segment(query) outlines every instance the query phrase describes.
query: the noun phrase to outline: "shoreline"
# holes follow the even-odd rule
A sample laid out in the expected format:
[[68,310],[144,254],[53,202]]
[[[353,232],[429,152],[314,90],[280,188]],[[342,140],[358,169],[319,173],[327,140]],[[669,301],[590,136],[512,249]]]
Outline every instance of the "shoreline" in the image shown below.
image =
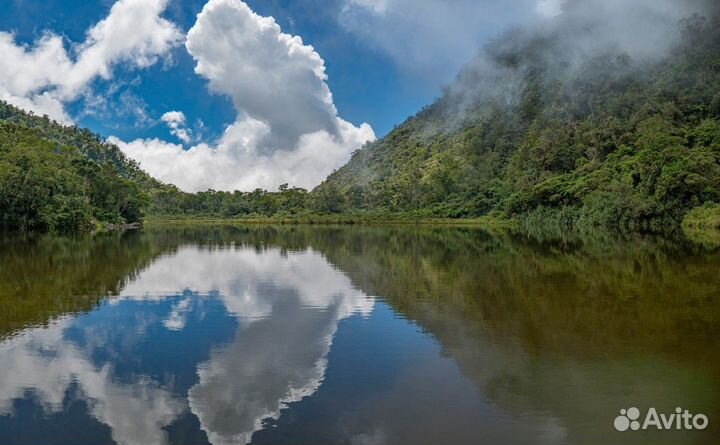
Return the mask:
[[385,217],[375,216],[339,216],[320,215],[316,216],[284,217],[249,217],[233,218],[211,217],[176,217],[154,216],[146,217],[143,222],[144,227],[179,225],[363,225],[367,226],[380,225],[412,225],[435,226],[464,226],[491,229],[511,229],[516,228],[516,223],[511,220],[506,220],[494,217],[466,218],[430,218],[424,217],[420,218],[389,216]]
[[[143,229],[150,228],[206,226],[259,226],[263,225],[298,226],[362,226],[371,227],[375,226],[418,227],[456,227],[475,228],[497,233],[502,232],[506,233],[522,231],[518,222],[493,216],[487,216],[476,218],[434,218],[422,217],[414,218],[406,216],[389,215],[385,216],[342,216],[317,215],[313,216],[285,217],[243,217],[239,218],[150,216],[145,218],[143,224]],[[713,249],[720,247],[720,229],[713,226],[690,227],[684,225],[679,228],[679,234],[691,243]]]

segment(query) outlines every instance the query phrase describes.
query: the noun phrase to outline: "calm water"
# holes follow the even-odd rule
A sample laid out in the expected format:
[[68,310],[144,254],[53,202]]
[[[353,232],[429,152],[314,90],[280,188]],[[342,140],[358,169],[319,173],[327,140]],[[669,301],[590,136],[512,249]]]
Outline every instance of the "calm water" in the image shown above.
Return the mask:
[[[351,227],[229,227],[196,229],[167,229],[80,239],[49,237],[0,241],[0,444],[312,444],[719,443],[720,434],[720,253],[692,246],[639,238],[621,242],[602,240],[550,245],[467,229]],[[710,426],[705,431],[615,431],[612,424],[620,409],[634,406],[672,413],[677,406],[709,416]]]

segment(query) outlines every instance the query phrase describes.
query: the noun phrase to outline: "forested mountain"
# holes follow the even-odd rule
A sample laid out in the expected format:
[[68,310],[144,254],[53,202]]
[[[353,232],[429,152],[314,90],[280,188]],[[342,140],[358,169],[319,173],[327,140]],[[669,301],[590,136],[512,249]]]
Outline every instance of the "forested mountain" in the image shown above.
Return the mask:
[[388,136],[355,152],[349,163],[334,173],[313,193],[341,196],[345,210],[404,212],[411,211],[430,216],[469,217],[492,213],[519,220],[524,224],[620,227],[633,230],[658,230],[677,226],[693,207],[720,202],[720,17],[717,5],[708,17],[696,15],[679,22],[679,39],[660,56],[634,59],[626,52],[611,47],[578,56],[571,40],[589,32],[583,23],[568,23],[565,32],[513,31],[490,44],[473,63],[469,64],[436,102],[392,131]]
[[127,157],[118,147],[105,141],[101,136],[87,129],[81,128],[74,125],[69,126],[63,125],[45,116],[38,116],[30,112],[26,112],[0,100],[0,120],[4,123],[35,130],[37,136],[59,146],[74,147],[84,157],[101,165],[111,163],[121,176],[134,181],[148,189],[160,186],[161,182],[153,178],[141,169],[136,161]]
[[720,224],[720,5],[710,1],[705,16],[695,15],[679,22],[671,44],[629,53],[619,46],[597,44],[591,23],[579,21],[572,11],[587,2],[569,2],[558,27],[510,31],[487,46],[466,66],[438,100],[393,130],[389,135],[356,151],[349,162],[311,192],[283,184],[279,191],[225,192],[212,190],[189,194],[153,179],[116,147],[88,130],[65,126],[0,102],[0,227],[25,230],[79,229],[97,222],[128,222],[140,220],[143,214],[230,217],[256,216],[277,217],[318,214],[376,215],[381,214],[460,218],[487,215],[516,220],[524,228],[596,228],[660,231],[679,227],[684,218],[694,227]]
[[163,185],[142,171],[135,162],[127,159],[116,146],[106,143],[98,136],[87,130],[63,126],[45,117],[35,116],[0,101],[0,228],[18,230],[31,230],[72,231],[90,228],[95,222],[120,223],[139,221],[149,201],[149,192]]

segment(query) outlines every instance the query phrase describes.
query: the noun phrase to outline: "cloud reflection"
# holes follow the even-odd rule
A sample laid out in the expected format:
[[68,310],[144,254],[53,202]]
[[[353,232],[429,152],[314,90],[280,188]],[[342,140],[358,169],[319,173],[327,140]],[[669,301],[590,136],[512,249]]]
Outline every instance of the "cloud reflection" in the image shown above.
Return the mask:
[[131,385],[114,382],[112,363],[99,367],[94,364],[82,348],[64,339],[63,333],[74,321],[68,317],[53,322],[47,327],[30,330],[3,343],[0,349],[0,361],[3,365],[0,381],[0,415],[12,414],[13,400],[22,398],[25,391],[31,388],[46,413],[57,413],[63,409],[63,400],[68,389],[73,382],[77,382],[88,405],[91,415],[112,428],[113,439],[120,444],[133,444],[166,443],[163,428],[183,410],[183,403],[175,399],[169,391],[146,379],[139,379]]
[[[93,417],[112,428],[112,439],[121,444],[168,443],[166,427],[188,410],[197,416],[210,441],[215,445],[248,443],[266,418],[277,418],[283,406],[314,393],[322,382],[327,364],[327,356],[339,321],[355,313],[369,315],[373,309],[374,301],[354,288],[347,276],[335,269],[315,251],[285,252],[278,249],[257,250],[247,248],[205,249],[197,247],[183,247],[174,254],[159,259],[127,284],[110,305],[101,306],[96,313],[106,311],[108,316],[83,315],[55,320],[45,327],[29,329],[0,343],[0,362],[3,366],[0,382],[0,416],[13,414],[14,401],[25,397],[29,389],[48,415],[61,411],[69,386],[76,384]],[[194,363],[197,381],[188,391],[173,385],[172,373],[180,373],[175,363],[166,363],[164,372],[171,376],[160,380],[151,373],[119,366],[120,360],[135,359],[153,349],[139,349],[138,345],[152,342],[158,328],[175,333],[199,328],[188,321],[192,315],[202,321],[204,306],[195,301],[217,299],[224,305],[227,315],[237,319],[237,331],[229,344],[217,346],[208,352],[209,359]],[[122,323],[111,317],[121,304],[131,304],[133,323]],[[78,331],[88,340],[83,344],[67,333]],[[121,344],[110,342],[110,338],[122,338]]]

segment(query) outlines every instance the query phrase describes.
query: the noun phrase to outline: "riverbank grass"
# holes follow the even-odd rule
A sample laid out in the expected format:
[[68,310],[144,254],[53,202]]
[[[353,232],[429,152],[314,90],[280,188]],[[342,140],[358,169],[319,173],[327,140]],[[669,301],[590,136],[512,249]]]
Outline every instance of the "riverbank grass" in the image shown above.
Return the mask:
[[450,226],[467,226],[498,230],[515,228],[516,224],[513,220],[504,219],[494,215],[489,215],[476,218],[434,218],[403,214],[354,214],[332,215],[289,215],[269,217],[257,216],[230,218],[207,216],[147,216],[144,221],[145,226],[219,225],[275,224],[322,225],[425,225]]

